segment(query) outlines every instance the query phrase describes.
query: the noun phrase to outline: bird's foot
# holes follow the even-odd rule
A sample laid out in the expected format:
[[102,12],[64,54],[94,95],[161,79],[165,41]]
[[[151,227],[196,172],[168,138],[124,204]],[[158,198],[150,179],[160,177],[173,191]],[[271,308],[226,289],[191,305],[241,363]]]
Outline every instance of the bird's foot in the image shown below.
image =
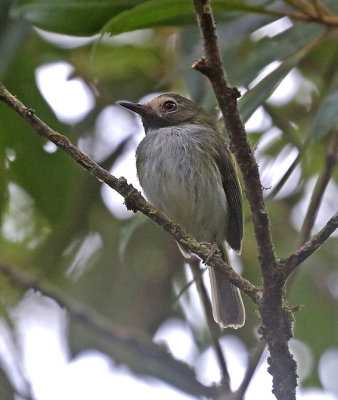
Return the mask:
[[216,243],[213,243],[211,244],[207,242],[203,242],[200,244],[202,244],[209,248],[209,253],[204,263],[207,265],[210,259],[215,253],[219,249]]
[[137,208],[135,206],[135,198],[134,196],[139,194],[140,193],[137,189],[133,188],[132,188],[125,197],[124,200],[124,204],[126,205],[127,209],[132,211],[135,213],[137,212]]

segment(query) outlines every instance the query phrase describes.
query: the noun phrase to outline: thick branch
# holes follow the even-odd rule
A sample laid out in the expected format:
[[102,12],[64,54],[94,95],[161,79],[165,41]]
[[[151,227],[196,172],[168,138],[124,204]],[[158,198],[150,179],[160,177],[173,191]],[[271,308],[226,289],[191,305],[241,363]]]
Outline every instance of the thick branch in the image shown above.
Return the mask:
[[84,323],[98,334],[109,339],[110,348],[116,360],[121,362],[125,362],[137,371],[157,377],[166,381],[183,390],[188,393],[209,398],[215,398],[218,389],[215,387],[208,387],[203,385],[196,379],[194,371],[187,365],[175,359],[162,347],[152,343],[150,339],[121,327],[117,327],[90,307],[69,298],[58,289],[49,283],[33,277],[12,266],[0,262],[0,273],[6,276],[12,281],[14,285],[25,290],[30,289],[34,289],[55,300],[59,305],[67,310],[70,316]]
[[281,266],[283,269],[285,276],[287,276],[299,266],[303,262],[317,250],[330,236],[338,227],[338,212],[330,219],[322,230],[316,234],[293,254],[286,259],[281,260]]
[[259,308],[262,319],[262,331],[268,345],[270,353],[268,361],[270,365],[269,370],[273,377],[273,392],[279,400],[294,400],[297,381],[296,364],[288,349],[288,341],[291,337],[291,319],[289,315],[283,308],[283,301],[285,279],[280,270],[274,252],[269,226],[269,219],[265,207],[257,163],[248,142],[245,130],[240,118],[237,106],[238,90],[229,86],[224,73],[218,43],[215,25],[209,0],[194,0],[195,8],[203,39],[204,51],[204,57],[193,64],[193,68],[197,69],[208,77],[212,85],[223,115],[230,139],[231,148],[235,155],[238,164],[241,169],[244,181],[246,195],[250,205],[256,239],[258,247],[259,260],[262,272],[264,285],[263,298]]
[[220,55],[215,25],[210,6],[209,1],[205,0],[194,0],[195,6],[199,24],[202,32],[204,48],[204,57],[193,64],[193,68],[197,69],[208,77],[212,85],[220,107],[230,138],[231,149],[234,153],[238,164],[241,169],[245,185],[245,191],[250,205],[258,247],[259,256],[263,274],[268,273],[276,265],[276,261],[269,228],[269,221],[264,202],[258,167],[252,151],[250,147],[244,127],[241,121],[237,106],[237,99],[240,95],[237,89],[229,86],[224,74],[222,61]]
[[132,185],[127,183],[126,179],[114,177],[83,153],[64,136],[52,129],[35,115],[34,111],[28,108],[14,96],[0,82],[0,98],[14,110],[34,128],[39,135],[47,138],[64,151],[79,164],[97,178],[99,181],[104,182],[124,197],[127,208],[131,209],[135,212],[140,211],[151,219],[174,237],[179,242],[190,249],[195,254],[199,256],[204,262],[208,259],[208,265],[217,269],[226,275],[233,284],[238,287],[256,303],[259,301],[259,289],[234,271],[231,267],[223,261],[219,251],[210,257],[210,251],[208,247],[199,243],[190,235],[181,228],[162,213],[147,202],[141,194],[134,189]]

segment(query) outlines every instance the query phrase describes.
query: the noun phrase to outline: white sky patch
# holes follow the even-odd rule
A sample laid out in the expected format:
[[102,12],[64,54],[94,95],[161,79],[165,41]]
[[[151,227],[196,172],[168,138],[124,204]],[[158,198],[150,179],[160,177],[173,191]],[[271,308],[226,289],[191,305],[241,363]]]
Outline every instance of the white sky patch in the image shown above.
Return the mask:
[[[245,346],[241,340],[235,336],[227,335],[220,338],[220,343],[225,356],[226,362],[229,367],[230,381],[231,390],[235,390],[239,387],[244,375],[248,360],[248,354]],[[216,358],[214,349],[210,347],[202,353],[198,358],[196,362],[196,372],[199,380],[206,385],[209,385],[216,382],[220,382],[221,378],[220,369]]]
[[47,141],[43,147],[43,148],[46,152],[51,154],[56,152],[58,148],[53,142],[49,141]]
[[167,320],[160,326],[155,334],[153,339],[155,343],[162,344],[162,343],[166,344],[172,355],[177,359],[188,362],[189,364],[193,364],[194,359],[198,354],[198,350],[194,342],[193,336],[191,331],[189,327],[185,321],[175,318]]
[[245,371],[248,365],[248,353],[245,344],[237,337],[233,335],[225,335],[220,339],[220,343],[226,358],[226,362],[229,367],[230,383],[231,389],[234,391],[238,389],[245,375]]
[[337,302],[338,300],[338,272],[337,270],[333,270],[335,271],[330,272],[327,278],[327,285],[329,289],[330,293],[334,298]]
[[256,110],[251,116],[245,124],[245,128],[248,133],[253,132],[263,131],[267,129],[271,126],[271,119],[269,115],[265,112],[263,107],[261,106],[256,109]]
[[37,68],[35,73],[37,85],[40,91],[59,119],[61,121],[67,123],[76,123],[82,120],[85,116],[95,105],[95,98],[90,90],[81,78],[73,78],[69,79],[74,70],[72,66],[65,62],[58,62],[43,65]]
[[313,369],[314,365],[314,359],[313,354],[310,347],[303,342],[299,340],[295,339],[291,339],[289,343],[291,352],[293,354],[298,366],[297,372],[301,380],[304,380],[309,377]]
[[[128,183],[130,183],[138,190],[143,191],[138,181],[136,169],[135,154],[135,150],[131,150],[127,153],[123,154],[123,157],[120,157],[115,164],[112,170],[110,171],[114,176],[119,177],[123,176],[127,179]],[[101,195],[104,203],[111,213],[116,217],[120,219],[126,219],[131,217],[135,214],[131,211],[127,210],[125,205],[123,204],[124,200],[122,196],[114,190],[107,185],[102,185],[101,191]]]
[[257,400],[257,398],[261,399],[270,400],[275,399],[271,392],[272,390],[272,377],[267,371],[268,366],[267,361],[268,352],[265,348],[263,355],[259,364],[249,385],[246,393],[245,400]]
[[337,378],[338,364],[338,348],[332,348],[325,351],[321,357],[319,364],[319,376],[322,384],[324,388],[335,393],[338,397],[338,382]]
[[264,150],[270,146],[278,140],[281,136],[283,132],[278,128],[274,127],[272,127],[272,128],[262,134],[257,145],[257,148],[255,154],[259,156],[264,153]]
[[28,388],[27,387],[27,375],[24,367],[22,361],[22,355],[20,351],[18,351],[16,343],[16,337],[13,331],[12,332],[7,323],[6,324],[4,320],[0,320],[0,363],[2,368],[7,374],[12,384],[20,393],[24,394]]
[[33,236],[35,230],[34,217],[34,201],[27,192],[18,185],[14,183],[9,183],[8,187],[9,195],[8,209],[3,218],[3,223],[0,231],[4,238],[7,240],[15,242],[21,242],[28,239],[29,237]]
[[252,38],[257,41],[263,38],[264,37],[273,37],[285,31],[293,26],[293,24],[291,20],[287,17],[282,17],[284,18],[279,19],[268,24],[258,29],[254,32],[251,35]]
[[302,389],[298,391],[297,399],[300,400],[337,400],[337,396],[318,388],[305,388],[307,389]]
[[[180,295],[177,301],[178,301],[181,308],[189,325],[193,327],[195,331],[203,331],[205,328],[205,318],[202,306],[200,299],[192,273],[188,264],[185,262],[184,269],[186,279],[185,280],[186,284],[191,284],[182,292],[184,285],[184,283],[182,288],[182,281],[179,279],[179,283],[174,281],[173,286],[176,295]],[[208,272],[204,270],[203,277],[203,281],[207,289],[210,295],[210,281]],[[205,268],[204,264],[202,267]]]
[[[297,69],[293,69],[285,77],[267,100],[267,103],[277,106],[281,106],[287,103],[296,95],[304,81],[304,79]],[[260,105],[245,124],[247,132],[265,131],[271,124],[271,119]],[[252,89],[281,65],[281,61],[274,61],[261,70],[255,79],[250,83],[249,88]],[[243,96],[246,90],[241,90]]]
[[135,151],[137,143],[141,140],[144,135],[143,131],[140,129],[140,125],[137,121],[136,116],[119,106],[111,105],[104,108],[97,117],[95,124],[95,132],[94,136],[90,131],[90,135],[81,137],[78,142],[78,147],[96,161],[101,162],[111,155],[121,142],[131,135],[132,137],[129,146]]
[[267,76],[275,70],[281,65],[281,61],[278,61],[276,60],[262,68],[255,79],[249,84],[249,88],[251,89],[254,87]]
[[80,243],[76,252],[74,252],[74,247],[70,252],[73,256],[73,260],[67,271],[67,275],[73,277],[71,278],[78,279],[85,271],[85,267],[89,269],[90,264],[94,264],[98,251],[102,248],[103,244],[101,236],[98,232],[89,232],[87,236]]
[[[316,232],[323,228],[323,227],[327,222],[337,211],[338,185],[331,179],[326,189],[320,206],[318,212],[312,232]],[[297,231],[300,231],[314,188],[316,182],[319,177],[315,176],[310,179],[306,185],[303,197],[301,199],[295,206],[292,210],[291,215],[291,222],[294,227]],[[330,237],[338,237],[338,232],[336,230]]]
[[7,147],[5,150],[6,156],[8,160],[8,161],[12,162],[15,161],[16,157],[16,153],[14,149]]
[[300,72],[295,68],[289,72],[272,94],[267,101],[270,104],[276,106],[281,106],[288,103],[295,96],[303,82],[303,78]]
[[[300,88],[306,81],[298,70],[295,68],[288,73],[271,95],[267,100],[267,102],[275,106],[281,106],[287,103],[296,95]],[[265,78],[279,67],[283,63],[276,60],[269,64],[261,70],[255,79],[250,83],[249,88],[252,89]],[[309,92],[310,88],[306,91]],[[311,91],[314,89],[311,87]]]
[[[282,178],[298,155],[298,150],[294,147],[290,145],[286,145],[280,152],[276,157],[258,157],[259,161],[261,173],[261,177],[262,183],[264,187],[274,189],[274,186],[276,186]],[[297,188],[301,174],[301,168],[297,166],[287,181],[288,183],[283,186],[276,197],[276,198],[280,199],[289,196]],[[265,194],[269,194],[268,190]]]

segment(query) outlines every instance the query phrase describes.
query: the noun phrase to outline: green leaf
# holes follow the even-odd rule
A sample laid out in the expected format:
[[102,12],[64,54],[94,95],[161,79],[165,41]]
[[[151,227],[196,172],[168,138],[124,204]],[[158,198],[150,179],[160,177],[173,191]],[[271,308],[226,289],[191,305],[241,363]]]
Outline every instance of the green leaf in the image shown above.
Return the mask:
[[[33,199],[36,210],[50,221],[56,224],[60,224],[68,219],[67,210],[73,201],[72,189],[76,190],[83,172],[59,150],[52,154],[46,152],[43,147],[47,140],[40,137],[18,116],[7,106],[1,101],[0,108],[0,147],[12,151],[15,155],[14,161],[10,163],[8,169],[1,165],[0,174],[6,182],[14,182],[27,192]],[[45,101],[36,87],[34,72],[37,65],[35,56],[41,48],[41,42],[37,40],[29,46],[22,47],[21,51],[17,53],[6,75],[6,86],[13,91],[23,103],[34,108],[39,116],[51,125],[55,129],[69,135],[69,128],[58,121],[53,112]],[[54,202],[56,197],[58,201]]]
[[[133,8],[123,12],[113,18],[103,27],[102,32],[108,32],[114,35],[139,29],[152,28],[150,27],[159,26],[196,24],[196,16],[194,10],[192,1],[188,0],[152,0],[143,3]],[[251,12],[271,15],[280,17],[279,13],[269,10],[261,6],[254,6],[240,1],[228,0],[216,0],[211,3],[215,13],[227,11],[244,12]],[[217,20],[222,20],[222,16],[217,14]],[[228,18],[228,15],[224,15],[223,17]]]
[[[196,24],[196,17],[192,2],[188,0],[152,0],[148,1],[134,0],[75,0],[71,1],[65,0],[18,0],[12,11],[12,16],[23,18],[38,27],[46,30],[65,34],[85,36],[92,35],[99,32],[109,32],[113,35],[138,29],[150,28],[155,26]],[[212,6],[218,20],[223,20],[229,18],[222,12],[247,12],[265,14],[280,17],[280,13],[267,9],[262,6],[251,5],[241,1],[227,0],[214,0]]]
[[314,121],[312,132],[313,138],[318,141],[326,137],[338,124],[338,89],[331,94],[327,97],[324,100],[320,106]]
[[271,95],[285,77],[300,61],[307,54],[316,46],[323,36],[321,36],[316,38],[309,44],[285,60],[281,65],[268,75],[252,89],[245,93],[239,102],[239,109],[243,122],[245,123],[259,106],[265,102]]
[[289,60],[284,62],[277,68],[254,87],[253,89],[246,92],[239,102],[239,109],[243,122],[247,122],[256,109],[268,99],[281,82],[286,76],[296,65],[298,60]]
[[[252,40],[250,33],[238,44],[229,38],[226,43],[227,47],[222,55],[227,73],[232,84],[240,86],[242,85],[246,86],[256,77],[259,71],[267,65],[276,60],[282,61],[299,51],[313,41],[324,32],[325,28],[319,25],[314,25],[303,22],[297,22],[292,27],[273,37],[264,37],[257,41]],[[238,25],[243,26],[242,22],[240,19]]]
[[89,36],[99,32],[109,19],[123,11],[133,7],[141,2],[138,0],[122,0],[118,1],[114,0],[74,0],[70,1],[66,0],[18,0],[12,10],[12,16],[23,18],[39,28],[54,32],[72,35]]

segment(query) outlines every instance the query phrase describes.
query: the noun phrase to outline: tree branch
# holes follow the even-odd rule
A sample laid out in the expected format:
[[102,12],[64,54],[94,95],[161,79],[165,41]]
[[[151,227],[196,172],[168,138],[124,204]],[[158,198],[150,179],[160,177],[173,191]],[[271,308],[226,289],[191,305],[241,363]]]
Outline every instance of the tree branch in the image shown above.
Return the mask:
[[288,312],[283,309],[283,301],[285,279],[280,270],[274,251],[269,226],[269,220],[264,201],[257,163],[248,142],[245,130],[240,118],[237,106],[237,99],[240,95],[237,89],[229,86],[223,70],[223,66],[218,45],[216,29],[211,7],[210,0],[194,0],[195,9],[203,40],[204,56],[193,64],[193,67],[208,77],[212,85],[222,113],[229,134],[231,149],[234,153],[238,164],[242,172],[245,188],[245,192],[250,205],[256,239],[258,247],[259,261],[261,267],[264,285],[263,298],[259,308],[262,319],[262,331],[269,348],[270,354],[268,361],[270,365],[269,370],[273,377],[273,392],[278,400],[294,400],[297,381],[296,364],[288,348],[288,341],[292,336],[291,330],[292,320]]
[[330,219],[322,230],[316,234],[293,254],[286,259],[280,260],[282,268],[286,277],[292,272],[303,262],[317,250],[330,236],[338,227],[338,212]]
[[246,372],[243,380],[240,386],[236,392],[234,394],[234,399],[232,400],[243,400],[244,397],[253,376],[257,369],[259,363],[265,350],[266,344],[264,340],[263,340],[258,343],[257,348],[256,348],[254,353],[250,359],[249,365]]
[[234,153],[238,164],[242,173],[245,185],[245,192],[250,205],[258,247],[260,262],[263,273],[267,273],[276,266],[276,261],[270,233],[268,215],[265,208],[261,183],[257,164],[249,144],[245,130],[240,118],[237,106],[237,98],[241,96],[237,89],[230,87],[224,75],[223,66],[220,55],[216,30],[210,4],[208,0],[195,0],[194,2],[199,24],[202,32],[204,48],[204,56],[191,66],[208,77],[212,85],[222,113],[229,134],[231,149]]
[[325,166],[323,171],[319,177],[317,181],[311,197],[310,203],[305,217],[303,223],[301,230],[300,237],[300,244],[305,242],[309,239],[312,227],[313,227],[325,190],[330,180],[335,166],[337,162],[338,146],[338,130],[334,134],[332,142],[327,151],[325,159]]
[[[333,137],[326,152],[324,169],[320,174],[315,185],[303,222],[300,233],[299,246],[302,246],[305,242],[309,240],[311,231],[313,227],[324,193],[332,175],[335,166],[337,162],[338,140],[337,132],[333,132]],[[288,277],[286,284],[287,290],[289,294],[296,277],[295,273]],[[285,271],[288,275],[295,270],[296,266],[289,271]]]
[[233,270],[230,265],[224,262],[219,251],[216,251],[210,258],[210,250],[207,246],[198,242],[178,225],[173,222],[161,212],[154,207],[150,205],[138,191],[122,177],[118,178],[110,174],[87,156],[71,143],[69,139],[52,129],[44,122],[38,118],[33,110],[28,108],[6,89],[4,85],[0,82],[0,99],[15,111],[33,127],[38,134],[48,139],[64,151],[80,165],[87,170],[101,182],[104,182],[124,197],[127,208],[133,210],[134,212],[139,211],[146,215],[170,234],[179,242],[188,248],[205,262],[208,260],[207,264],[225,274],[230,281],[241,290],[257,304],[260,299],[260,289],[242,277]]
[[188,393],[199,396],[205,396],[208,398],[213,398],[217,397],[218,389],[214,386],[210,387],[202,385],[196,378],[195,373],[190,367],[182,362],[175,359],[161,346],[152,343],[150,339],[139,334],[138,335],[124,328],[117,327],[92,308],[69,298],[56,287],[47,282],[29,275],[18,269],[4,263],[0,262],[0,273],[6,276],[12,281],[14,285],[24,290],[33,289],[53,299],[62,307],[66,309],[70,316],[80,321],[100,335],[109,339],[110,348],[115,359],[119,362],[124,362],[138,372],[159,378]]

